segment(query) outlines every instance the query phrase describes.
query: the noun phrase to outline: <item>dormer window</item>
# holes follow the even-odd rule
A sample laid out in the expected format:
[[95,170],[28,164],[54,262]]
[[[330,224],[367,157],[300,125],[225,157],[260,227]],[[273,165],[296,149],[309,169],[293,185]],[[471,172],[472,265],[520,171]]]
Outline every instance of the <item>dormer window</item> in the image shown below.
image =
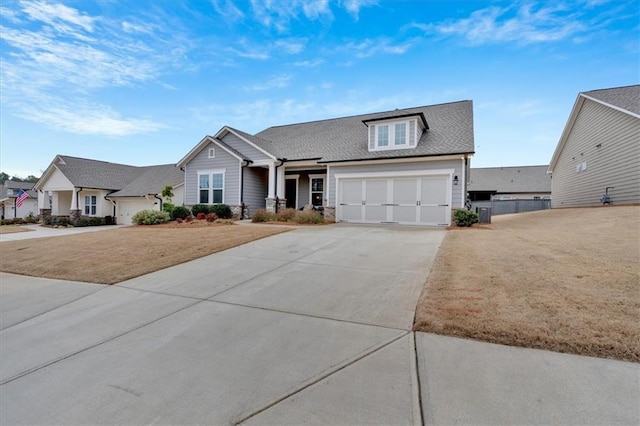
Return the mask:
[[378,119],[368,120],[363,123],[368,126],[369,130],[368,146],[370,151],[406,149],[412,149],[416,147],[423,133],[429,127],[421,114],[417,115],[407,115]]

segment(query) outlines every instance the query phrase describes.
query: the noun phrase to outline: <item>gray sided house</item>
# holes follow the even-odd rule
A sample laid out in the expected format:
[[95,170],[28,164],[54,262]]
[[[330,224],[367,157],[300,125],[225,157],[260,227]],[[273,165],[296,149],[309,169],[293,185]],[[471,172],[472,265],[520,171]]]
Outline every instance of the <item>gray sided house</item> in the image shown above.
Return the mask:
[[38,201],[40,214],[45,215],[80,217],[80,216],[97,217],[113,216],[118,224],[131,224],[131,217],[138,211],[148,209],[159,210],[163,207],[160,195],[164,186],[168,184],[174,187],[174,202],[182,204],[183,173],[173,164],[154,166],[140,167],[68,156],[58,155],[53,160],[34,187],[39,193]]
[[547,172],[549,166],[541,165],[539,166],[497,167],[481,168],[471,168],[470,172],[468,188],[469,197],[472,202],[478,201],[524,199],[536,199],[551,198],[551,177]]
[[[3,219],[24,218],[30,215],[36,216],[39,214],[38,207],[38,192],[33,190],[34,183],[18,181],[6,180],[0,187],[0,217]],[[25,191],[30,196],[23,200],[20,206],[16,199],[21,190]]]
[[633,204],[640,203],[640,85],[622,87],[590,91],[579,94],[550,163],[549,171],[552,175],[552,208],[566,207],[597,206],[608,200],[613,204]]
[[472,101],[450,103],[280,126],[270,127],[254,135],[226,126],[213,135],[202,139],[177,165],[185,172],[185,205],[223,203],[250,216],[257,209],[265,208],[272,211],[286,207],[300,209],[307,205],[323,207],[326,217],[345,222],[366,223],[391,223],[445,226],[451,224],[451,210],[464,207],[469,160],[474,152]]

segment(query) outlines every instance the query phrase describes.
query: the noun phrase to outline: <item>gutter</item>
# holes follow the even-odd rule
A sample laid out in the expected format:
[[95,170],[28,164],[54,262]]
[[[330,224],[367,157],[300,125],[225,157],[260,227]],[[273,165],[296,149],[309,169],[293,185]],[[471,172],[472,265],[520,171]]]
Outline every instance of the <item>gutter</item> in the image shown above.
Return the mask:
[[85,188],[81,187],[80,187],[76,193],[76,210],[80,210],[79,205],[79,198],[78,194]]
[[160,211],[163,211],[163,201],[161,197],[157,197],[159,196],[156,194],[150,194],[148,195],[153,195],[154,197],[155,198],[159,200],[160,202],[159,207],[160,205]]
[[471,155],[475,154],[475,150],[471,152],[450,153],[434,154],[424,154],[404,156],[390,156],[378,157],[364,158],[354,159],[332,160],[319,160],[317,164],[324,164],[337,163],[350,162],[369,161],[386,160],[405,159],[424,158],[437,157],[448,156]]
[[[274,175],[275,183],[274,187],[276,196],[276,200],[278,200],[280,198],[277,196],[278,192],[278,181],[277,177],[278,173],[277,174],[277,169],[283,165],[288,160],[285,158],[281,158],[283,159],[278,159],[280,162],[280,164],[276,166],[275,167],[275,171]],[[277,209],[277,202],[276,204],[276,211]]]
[[107,198],[113,193],[118,191],[113,191],[103,197],[105,200],[111,202],[113,206],[113,218],[115,224],[116,212],[116,206],[117,202],[114,200]]

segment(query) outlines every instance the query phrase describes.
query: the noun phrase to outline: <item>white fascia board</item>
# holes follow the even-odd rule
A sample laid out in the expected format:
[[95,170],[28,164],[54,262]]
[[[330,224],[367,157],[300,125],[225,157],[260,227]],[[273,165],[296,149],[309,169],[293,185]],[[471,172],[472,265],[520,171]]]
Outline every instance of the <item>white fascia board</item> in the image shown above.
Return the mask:
[[588,99],[606,106],[613,109],[632,116],[640,119],[640,115],[628,110],[609,103],[603,101],[592,97],[585,94],[581,94],[584,98]]
[[553,173],[553,170],[566,143],[566,142],[584,102],[584,95],[579,94],[575,102],[560,139],[557,145],[549,165],[548,169],[548,173]]
[[436,161],[458,160],[470,154],[458,154],[456,155],[432,156],[419,157],[399,158],[374,160],[353,161],[320,163],[320,165],[329,165],[336,168],[343,166],[364,165],[393,164],[398,163],[406,163],[423,162],[427,161],[431,162]]
[[381,172],[367,172],[345,173],[341,174],[337,173],[334,175],[336,179],[365,178],[395,177],[409,177],[418,176],[441,175],[447,175],[452,176],[456,170],[453,169],[439,169],[435,170],[409,171]]
[[221,131],[216,134],[216,137],[224,131],[231,133],[242,140],[246,143],[263,153],[269,157],[275,160],[276,158],[275,156],[242,136],[229,127],[225,126]]

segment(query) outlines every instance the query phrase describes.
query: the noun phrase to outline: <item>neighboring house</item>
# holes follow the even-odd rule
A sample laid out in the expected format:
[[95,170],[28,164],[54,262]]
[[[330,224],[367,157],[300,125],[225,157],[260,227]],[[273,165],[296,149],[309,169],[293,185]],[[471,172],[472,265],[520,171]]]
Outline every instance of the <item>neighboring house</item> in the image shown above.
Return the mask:
[[549,171],[552,175],[552,208],[565,207],[596,206],[607,200],[603,195],[608,194],[610,204],[631,204],[640,203],[640,85],[622,87],[590,91],[579,94],[550,163]]
[[[0,217],[3,219],[19,218],[24,218],[30,215],[38,215],[38,196],[37,191],[33,191],[34,183],[8,180],[0,187]],[[16,199],[21,189],[27,192],[29,197],[23,200],[21,205],[17,207]]]
[[274,127],[268,128],[254,135],[226,126],[213,136],[205,136],[177,165],[185,171],[185,205],[226,203],[238,212],[244,209],[250,216],[256,209],[265,208],[272,211],[282,207],[302,208],[306,205],[323,206],[326,217],[345,222],[418,224],[444,226],[451,224],[451,210],[464,207],[466,192],[466,177],[470,158],[474,151],[473,113],[471,100]]
[[498,167],[482,168],[471,168],[468,187],[469,198],[471,202],[480,201],[518,199],[536,199],[551,198],[551,177],[547,172],[548,166],[539,166]]
[[161,191],[166,184],[173,185],[174,203],[182,204],[184,175],[174,164],[154,166],[140,167],[67,156],[57,155],[33,188],[39,192],[39,210],[42,215],[64,216],[68,215],[73,217],[86,216],[100,217],[113,216],[119,224],[131,224],[131,217],[138,211],[147,209],[160,210],[162,206]]

